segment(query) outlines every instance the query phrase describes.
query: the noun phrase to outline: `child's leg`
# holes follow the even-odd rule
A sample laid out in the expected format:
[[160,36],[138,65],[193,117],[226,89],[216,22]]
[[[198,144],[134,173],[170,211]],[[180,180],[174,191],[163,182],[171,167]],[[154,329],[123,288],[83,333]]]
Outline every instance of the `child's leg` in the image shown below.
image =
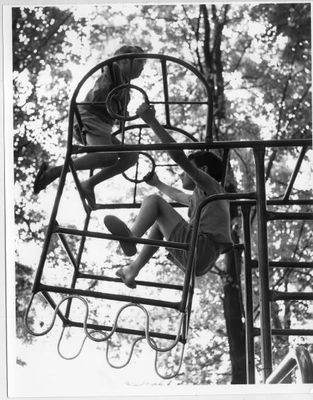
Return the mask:
[[[117,155],[113,153],[90,153],[83,156],[77,158],[73,161],[74,167],[78,170],[88,170],[93,169],[104,168],[112,165],[117,163],[118,159]],[[40,169],[37,175],[36,180],[34,187],[34,193],[36,194],[43,190],[56,179],[60,177],[62,171],[63,165],[49,167],[45,162]],[[110,136],[109,132],[106,136],[87,135],[87,144],[96,146],[99,145],[112,144],[111,134]]]
[[140,237],[156,222],[161,232],[165,238],[169,237],[173,229],[182,219],[181,215],[171,206],[168,202],[158,195],[153,195],[146,197],[142,204],[138,215],[131,229],[132,234],[135,236]]
[[[116,273],[129,288],[135,288],[136,284],[134,280],[144,266],[150,259],[155,253],[159,248],[156,246],[148,245],[144,245],[141,251],[138,255],[136,259],[127,267],[119,269]],[[156,223],[152,227],[149,234],[148,239],[155,240],[162,240],[163,236]]]
[[[138,159],[138,153],[120,153],[119,155],[112,153],[90,153],[77,158],[73,162],[74,166],[77,170],[102,169],[102,170],[88,179],[82,182],[82,188],[89,203],[93,208],[95,204],[94,187],[98,184],[112,177],[125,171],[136,163]],[[63,166],[47,167],[40,170],[37,176],[34,188],[35,195],[45,188],[56,179],[60,177]],[[116,138],[111,138],[109,139],[103,136],[87,135],[87,143],[90,145],[95,145],[116,144],[121,144]]]
[[[168,238],[175,227],[182,219],[181,215],[169,204],[164,199],[157,195],[153,195],[146,198],[143,202],[141,208],[133,226],[129,232],[130,236],[140,237],[153,225],[152,229],[149,236],[150,239],[163,239],[163,237]],[[143,267],[149,260],[158,248],[155,246],[145,245],[136,259],[127,268],[118,271],[118,275],[123,279],[128,286],[134,287],[134,283],[133,281]],[[116,230],[111,224],[107,224],[107,222],[114,222],[115,217],[106,216],[105,221],[108,228],[112,233],[126,236],[127,228]],[[123,221],[119,221],[118,225]],[[125,275],[124,280],[122,275]],[[124,245],[122,244],[122,249]]]
[[[97,173],[88,179],[82,182],[82,187],[89,203],[93,208],[95,205],[95,201],[94,190],[95,186],[104,181],[124,172],[136,163],[138,159],[138,153],[126,153],[123,152],[118,154],[108,153],[102,153],[103,158],[106,158],[108,155],[110,158],[115,157],[115,162],[110,163],[108,166],[104,166],[101,171]],[[118,139],[114,137],[110,137],[110,144],[122,144]]]

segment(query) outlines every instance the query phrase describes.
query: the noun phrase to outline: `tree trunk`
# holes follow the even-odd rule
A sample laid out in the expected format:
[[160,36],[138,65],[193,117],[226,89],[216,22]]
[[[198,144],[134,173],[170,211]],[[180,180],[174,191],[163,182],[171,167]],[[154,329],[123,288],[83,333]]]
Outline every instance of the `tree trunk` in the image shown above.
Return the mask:
[[[224,7],[222,12],[218,14],[215,5],[209,6],[203,4],[199,6],[200,18],[202,18],[203,30],[203,54],[204,66],[201,66],[200,70],[204,71],[207,81],[212,92],[215,114],[215,127],[213,135],[215,140],[219,139],[219,129],[220,123],[225,117],[224,77],[221,46],[223,38],[223,29],[227,23],[227,16],[229,5]],[[225,257],[226,271],[228,279],[224,287],[224,311],[230,351],[230,356],[232,368],[232,384],[242,384],[246,383],[245,342],[245,335],[244,326],[242,320],[242,314],[240,284],[240,274],[236,272],[235,254],[232,252]],[[237,217],[237,210],[231,209],[231,218]],[[238,236],[236,232],[234,240],[238,242]]]
[[[224,302],[223,300],[225,318],[230,352],[230,357],[232,369],[232,384],[246,384],[246,370],[245,347],[245,331],[242,316],[242,303],[240,285],[240,267],[238,261],[236,262],[237,255],[234,253],[238,250],[234,250],[226,255],[225,260],[226,265],[227,281],[224,286]],[[233,238],[236,244],[239,240],[236,230],[233,234]],[[239,256],[238,259],[242,257]]]

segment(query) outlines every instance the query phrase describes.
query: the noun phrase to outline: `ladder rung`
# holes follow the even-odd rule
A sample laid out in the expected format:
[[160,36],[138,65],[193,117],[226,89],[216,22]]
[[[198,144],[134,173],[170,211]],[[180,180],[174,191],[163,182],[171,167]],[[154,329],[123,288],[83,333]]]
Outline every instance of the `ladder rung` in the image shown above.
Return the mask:
[[[182,291],[184,286],[180,285],[176,285],[157,282],[146,281],[136,280],[137,285],[154,287],[159,288],[178,290]],[[120,278],[111,277],[99,275],[88,274],[82,273],[78,273],[78,274],[77,278],[86,279],[91,279],[104,281],[115,282],[121,282]]]
[[[313,262],[309,262],[291,261],[269,261],[269,267],[274,268],[312,268],[313,270]],[[254,260],[251,260],[251,264],[252,268],[257,268],[258,266],[258,260]]]
[[150,305],[180,310],[180,302],[172,302],[160,300],[139,297],[108,293],[104,293],[96,291],[78,289],[68,288],[53,286],[45,285],[41,284],[38,291],[45,292],[52,292],[61,294],[84,296],[112,300],[120,301],[129,303]]
[[286,292],[274,291],[270,291],[270,300],[272,301],[285,300],[313,300],[313,293],[303,292]]
[[[279,336],[312,336],[313,334],[313,329],[278,329],[272,328],[271,331],[272,335]],[[256,336],[260,336],[261,332],[261,329],[256,327],[254,327],[253,330],[253,335]]]
[[[138,330],[127,328],[120,327],[116,327],[116,332],[121,333],[131,334],[145,337],[146,334],[144,330]],[[176,339],[176,335],[161,333],[162,332],[149,331],[149,336],[152,337],[163,339],[171,340],[175,340]],[[108,331],[108,332],[112,330],[112,327],[110,326],[87,323],[86,326],[88,329],[97,330]],[[82,328],[84,325],[83,323],[69,320],[68,319],[64,325],[66,326]],[[181,336],[180,335],[179,341],[182,343],[186,343],[186,339],[185,339]]]
[[305,212],[278,212],[268,211],[267,214],[267,220],[313,220],[313,213]]
[[189,250],[189,243],[185,243],[157,240],[145,239],[134,237],[124,237],[122,236],[103,233],[91,231],[86,231],[74,229],[66,228],[58,226],[54,227],[54,232],[60,234],[60,233],[86,237],[98,238],[102,239],[115,240],[129,242],[144,244],[148,244],[152,246],[167,247],[180,249],[185,250]]

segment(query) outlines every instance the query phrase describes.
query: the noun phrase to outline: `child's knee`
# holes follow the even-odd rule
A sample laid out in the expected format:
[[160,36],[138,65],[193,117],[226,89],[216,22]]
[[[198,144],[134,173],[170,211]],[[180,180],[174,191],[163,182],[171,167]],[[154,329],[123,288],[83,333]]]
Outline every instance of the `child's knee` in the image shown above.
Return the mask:
[[163,201],[164,201],[163,198],[156,194],[153,194],[148,196],[144,199],[143,203],[150,205],[152,207],[158,207],[162,200]]

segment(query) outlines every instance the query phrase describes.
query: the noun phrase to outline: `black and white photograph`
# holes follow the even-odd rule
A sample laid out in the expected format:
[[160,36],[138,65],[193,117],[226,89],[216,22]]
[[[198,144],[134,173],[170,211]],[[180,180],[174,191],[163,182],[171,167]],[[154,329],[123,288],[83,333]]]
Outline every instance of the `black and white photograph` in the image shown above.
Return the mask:
[[1,319],[5,361],[3,398],[90,398],[231,399],[310,399],[313,394],[313,198],[311,2],[170,2],[70,3],[19,3],[2,6],[3,122],[1,176],[3,227],[3,271]]

